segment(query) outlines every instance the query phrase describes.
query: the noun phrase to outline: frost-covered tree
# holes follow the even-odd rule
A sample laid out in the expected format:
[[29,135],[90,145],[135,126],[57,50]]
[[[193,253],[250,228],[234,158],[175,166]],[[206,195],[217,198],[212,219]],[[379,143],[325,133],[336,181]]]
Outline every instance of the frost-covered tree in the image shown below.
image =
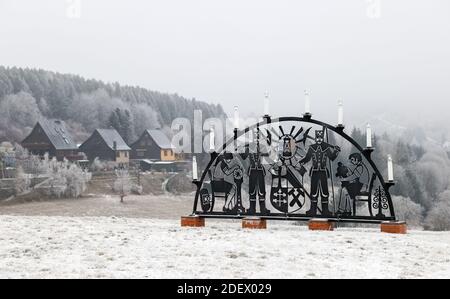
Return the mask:
[[131,107],[131,112],[133,116],[134,124],[134,128],[135,136],[140,136],[145,130],[150,129],[154,129],[160,127],[158,119],[157,114],[153,108],[147,105],[143,104],[136,104]]
[[400,196],[393,196],[393,202],[397,218],[402,221],[406,221],[410,227],[422,227],[423,223],[423,214],[424,210],[422,206],[414,202],[409,198],[404,197]]
[[85,171],[75,164],[70,164],[65,172],[66,178],[67,187],[65,195],[72,198],[77,198],[81,196],[83,192],[87,189],[87,184],[91,178],[91,174]]
[[49,177],[48,178],[46,186],[49,187],[46,190],[47,195],[53,197],[62,198],[65,193],[67,189],[67,180],[64,174],[67,161],[62,162],[58,162],[55,158],[50,160],[47,153],[42,161],[41,167],[41,171],[45,177]]
[[14,183],[14,191],[16,195],[19,195],[29,190],[31,182],[29,175],[24,172],[22,167],[18,166],[16,169],[16,175]]
[[116,169],[116,179],[114,183],[114,191],[119,193],[120,197],[120,202],[123,203],[126,196],[130,194],[132,188],[132,184],[128,170],[124,169]]
[[37,156],[32,155],[25,149],[19,144],[15,144],[15,152],[16,168],[21,167],[25,173],[33,175],[37,175],[41,173],[41,159]]
[[444,192],[439,196],[439,200],[429,212],[426,218],[425,223],[425,229],[429,230],[438,231],[446,231],[450,230],[450,190]]
[[90,166],[90,170],[96,172],[101,171],[107,168],[104,162],[100,161],[100,160],[97,156],[93,161]]
[[423,187],[423,189],[427,195],[428,199],[424,205],[427,210],[432,207],[434,203],[440,194],[449,188],[450,179],[450,164],[445,152],[441,150],[434,149],[428,151],[417,164],[416,171],[417,176]]
[[77,165],[66,160],[62,161],[58,161],[54,158],[50,160],[46,154],[41,162],[40,170],[43,176],[48,178],[46,183],[47,189],[47,195],[54,197],[61,198],[65,197],[70,198],[76,198],[80,197],[87,187],[87,183],[91,180],[91,174],[82,169]]
[[128,109],[122,110],[120,108],[116,108],[111,114],[109,120],[109,125],[117,130],[126,143],[129,143],[134,136],[133,133],[132,123],[133,123],[131,114],[129,110]]
[[19,92],[18,94],[8,95],[0,102],[0,139],[11,140],[22,140],[25,136],[25,132],[31,130],[41,115],[39,108],[33,96],[25,92]]

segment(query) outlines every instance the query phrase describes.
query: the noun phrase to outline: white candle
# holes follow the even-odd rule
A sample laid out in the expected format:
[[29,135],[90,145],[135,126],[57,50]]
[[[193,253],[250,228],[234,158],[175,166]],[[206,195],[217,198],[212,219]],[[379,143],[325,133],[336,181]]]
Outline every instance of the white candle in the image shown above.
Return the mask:
[[388,155],[388,180],[389,182],[393,182],[394,180],[394,178],[393,163],[392,156],[390,155]]
[[239,113],[238,108],[236,105],[234,108],[234,125],[235,129],[239,129]]
[[269,99],[269,95],[266,91],[265,95],[264,104],[264,114],[265,116],[269,116],[270,114],[270,106]]
[[198,176],[197,161],[195,156],[193,156],[192,165],[193,179],[194,181],[198,181]]
[[367,148],[372,148],[373,144],[372,143],[372,129],[370,124],[367,124],[366,133],[366,144]]
[[344,111],[343,104],[342,100],[339,100],[338,105],[338,126],[343,126],[344,124]]
[[305,90],[304,92],[305,96],[305,114],[309,115],[310,113],[311,115],[311,104],[309,92]]
[[210,151],[213,152],[215,151],[215,132],[213,127],[211,125],[210,132]]

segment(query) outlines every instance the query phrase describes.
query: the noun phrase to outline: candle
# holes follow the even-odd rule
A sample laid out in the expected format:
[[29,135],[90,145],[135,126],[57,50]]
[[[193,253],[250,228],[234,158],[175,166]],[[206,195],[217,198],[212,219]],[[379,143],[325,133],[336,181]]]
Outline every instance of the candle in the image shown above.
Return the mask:
[[310,115],[311,113],[311,103],[309,93],[306,89],[304,92],[305,98],[305,113],[306,115]]
[[195,156],[193,156],[192,165],[193,179],[194,181],[198,181],[198,174],[197,165],[197,161]]
[[366,147],[368,148],[372,148],[373,144],[372,143],[372,129],[370,124],[367,124],[366,133]]
[[393,182],[394,180],[394,178],[393,163],[392,156],[390,155],[388,155],[388,180],[389,182]]
[[269,116],[270,114],[269,108],[270,110],[269,103],[269,95],[266,91],[265,95],[264,104],[264,114],[265,116]]
[[344,124],[344,113],[343,104],[342,100],[339,100],[338,105],[338,126],[343,126]]
[[215,132],[213,127],[211,125],[210,132],[210,144],[209,148],[210,146],[210,151],[213,152],[215,151]]
[[236,105],[234,108],[234,125],[235,129],[239,129],[239,113],[238,108]]

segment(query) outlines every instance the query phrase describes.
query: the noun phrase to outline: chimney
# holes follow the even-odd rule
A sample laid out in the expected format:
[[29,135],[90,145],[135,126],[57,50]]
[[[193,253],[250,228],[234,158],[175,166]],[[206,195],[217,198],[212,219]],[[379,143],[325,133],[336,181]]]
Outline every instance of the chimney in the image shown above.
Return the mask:
[[117,142],[115,141],[113,141],[113,149],[116,150],[117,150]]

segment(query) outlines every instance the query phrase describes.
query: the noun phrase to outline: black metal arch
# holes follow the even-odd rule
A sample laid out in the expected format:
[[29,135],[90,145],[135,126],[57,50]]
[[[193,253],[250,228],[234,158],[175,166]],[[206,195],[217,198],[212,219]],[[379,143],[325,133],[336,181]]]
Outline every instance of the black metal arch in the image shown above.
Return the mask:
[[[344,126],[334,126],[306,115],[302,117],[283,117],[272,119],[268,116],[265,116],[263,121],[257,123],[242,130],[234,129],[234,136],[227,141],[221,148],[220,153],[225,151],[230,146],[234,144],[238,138],[254,130],[259,127],[272,123],[295,122],[307,123],[319,126],[331,131],[338,135],[348,142],[358,151],[362,154],[374,172],[381,186],[384,197],[385,196],[390,216],[384,216],[381,211],[383,207],[380,200],[379,207],[381,215],[373,216],[345,216],[347,217],[329,216],[326,217],[319,215],[314,216],[314,218],[326,218],[332,221],[352,222],[361,223],[379,223],[385,221],[395,221],[396,219],[394,207],[391,196],[389,191],[392,186],[394,186],[394,182],[386,182],[383,176],[372,159],[373,148],[363,148],[352,138],[344,132]],[[212,212],[206,213],[198,210],[198,207],[201,189],[205,182],[209,171],[220,154],[217,151],[210,153],[210,160],[202,174],[199,180],[193,182],[197,187],[193,209],[193,215],[198,215],[202,217],[225,218],[241,218],[249,216],[243,213],[232,215],[219,212]],[[272,213],[268,215],[256,215],[266,219],[279,220],[310,220],[312,217],[289,215],[285,215],[278,213]]]

